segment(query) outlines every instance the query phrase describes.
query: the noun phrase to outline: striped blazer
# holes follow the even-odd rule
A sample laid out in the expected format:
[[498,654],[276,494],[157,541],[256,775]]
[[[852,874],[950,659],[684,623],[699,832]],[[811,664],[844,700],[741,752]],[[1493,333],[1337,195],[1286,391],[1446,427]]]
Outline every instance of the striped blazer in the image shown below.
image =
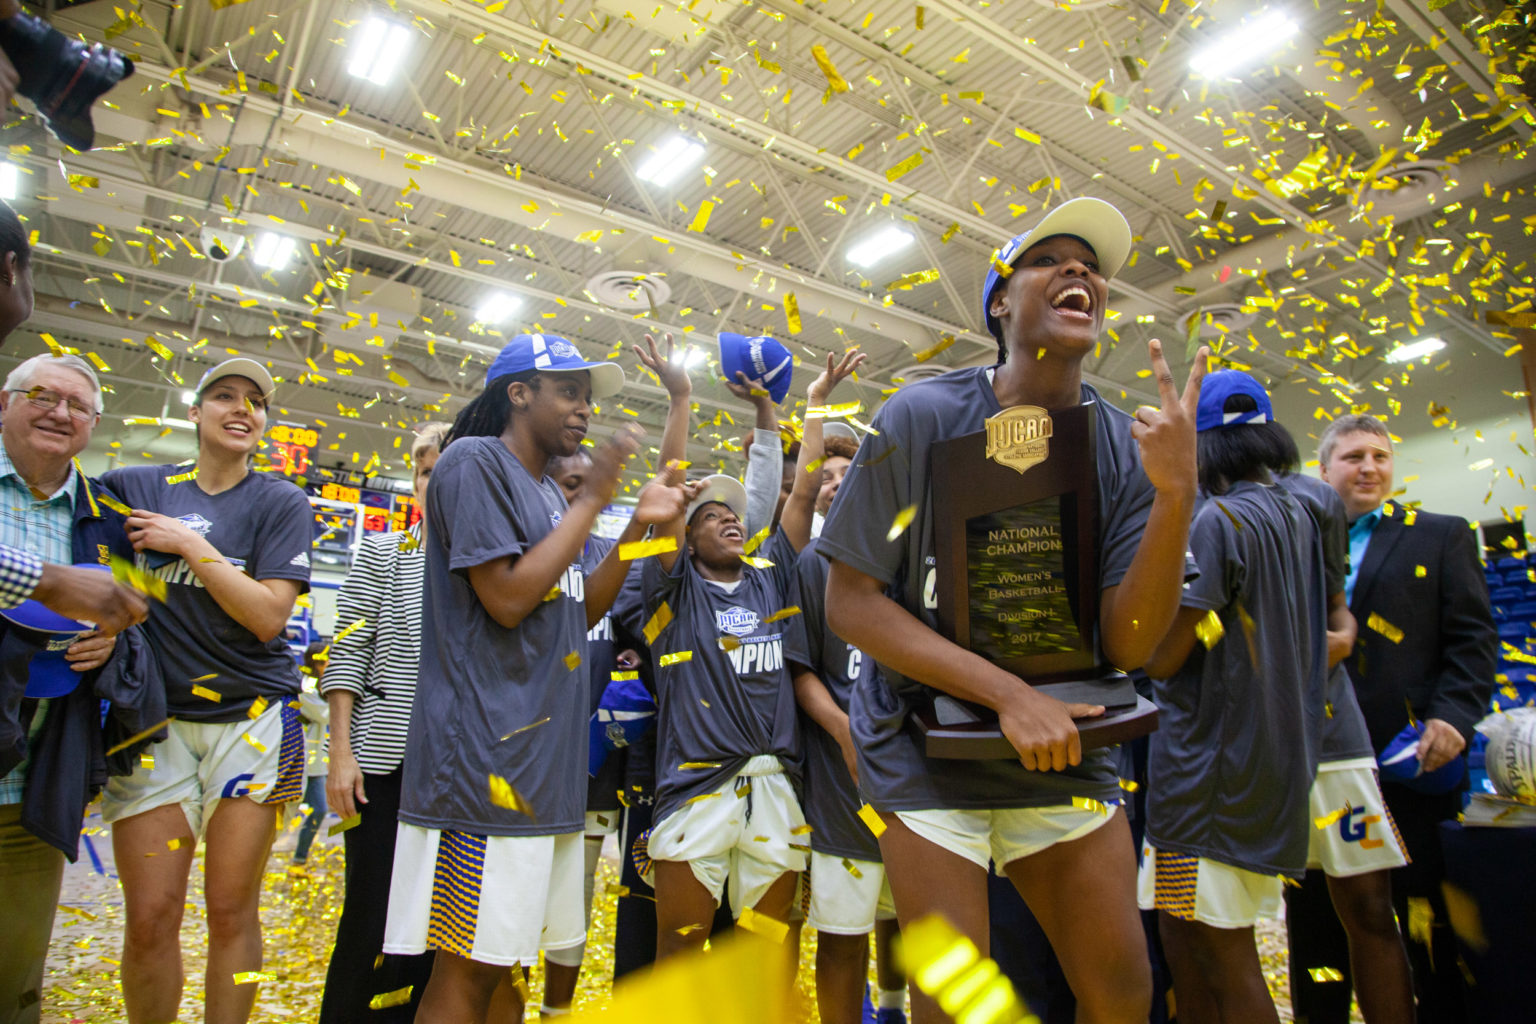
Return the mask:
[[418,677],[425,563],[419,524],[407,533],[392,532],[365,537],[357,550],[350,571],[338,594],[336,629],[321,682],[322,695],[343,689],[357,695],[351,719],[351,747],[361,770],[367,774],[386,774],[401,766]]

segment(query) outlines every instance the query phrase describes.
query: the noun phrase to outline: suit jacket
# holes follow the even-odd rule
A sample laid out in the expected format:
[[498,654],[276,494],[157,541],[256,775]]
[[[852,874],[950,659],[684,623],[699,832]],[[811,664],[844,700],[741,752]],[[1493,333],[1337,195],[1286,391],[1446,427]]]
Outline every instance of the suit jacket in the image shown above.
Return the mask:
[[1486,713],[1497,668],[1497,635],[1475,535],[1463,518],[1405,509],[1389,501],[1374,531],[1357,577],[1350,608],[1359,625],[1355,650],[1345,663],[1365,717],[1373,745],[1378,752],[1409,723],[1409,708],[1419,721],[1440,718],[1456,728],[1470,745],[1475,725]]

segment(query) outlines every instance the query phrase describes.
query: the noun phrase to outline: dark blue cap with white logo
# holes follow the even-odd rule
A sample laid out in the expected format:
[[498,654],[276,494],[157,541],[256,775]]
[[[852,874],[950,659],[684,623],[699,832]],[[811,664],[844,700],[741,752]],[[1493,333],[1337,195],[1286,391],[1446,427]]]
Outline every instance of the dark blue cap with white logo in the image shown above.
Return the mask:
[[748,337],[738,333],[722,332],[718,335],[721,371],[726,380],[736,382],[737,371],[742,372],[750,380],[761,380],[776,404],[784,401],[791,385],[793,374],[793,356],[786,347],[771,337],[765,336]]
[[573,343],[563,337],[538,334],[520,334],[513,337],[501,350],[488,368],[485,380],[486,385],[500,377],[534,371],[563,372],[589,371],[591,375],[592,398],[602,398],[618,393],[624,385],[624,372],[616,362],[587,362]]
[[[1208,373],[1202,382],[1197,409],[1196,424],[1197,432],[1224,427],[1261,424],[1273,421],[1274,417],[1270,398],[1263,386],[1249,374],[1237,370],[1225,369]],[[1249,395],[1257,408],[1249,411],[1229,412],[1224,409],[1228,398],[1239,394]]]

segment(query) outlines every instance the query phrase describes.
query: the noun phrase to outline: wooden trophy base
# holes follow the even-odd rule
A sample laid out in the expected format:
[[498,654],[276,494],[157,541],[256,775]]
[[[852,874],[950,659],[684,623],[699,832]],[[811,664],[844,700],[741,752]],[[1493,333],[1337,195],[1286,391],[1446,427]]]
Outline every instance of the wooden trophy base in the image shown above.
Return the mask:
[[[925,753],[930,757],[952,759],[1018,759],[1018,752],[1002,732],[995,718],[959,701],[940,695],[931,706],[912,713],[911,720],[924,739]],[[1083,749],[1088,750],[1119,744],[1151,733],[1157,729],[1158,709],[1154,703],[1136,694],[1132,687],[1127,703],[1108,704],[1102,699],[1092,703],[1106,703],[1106,711],[1099,717],[1076,720]],[[1058,686],[1047,685],[1038,688],[1060,699],[1088,701],[1085,696],[1057,692]],[[1078,684],[1058,684],[1063,690]]]

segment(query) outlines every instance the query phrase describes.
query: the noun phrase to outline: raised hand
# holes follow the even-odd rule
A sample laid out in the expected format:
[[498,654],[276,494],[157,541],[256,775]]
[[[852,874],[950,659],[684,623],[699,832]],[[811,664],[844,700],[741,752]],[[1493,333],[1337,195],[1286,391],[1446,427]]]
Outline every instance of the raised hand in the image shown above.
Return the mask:
[[594,502],[601,508],[609,503],[625,466],[630,458],[639,451],[639,440],[644,432],[637,427],[626,425],[596,447],[591,453],[592,469],[587,475],[576,500]]
[[1194,494],[1197,484],[1195,429],[1196,413],[1202,382],[1206,374],[1209,349],[1202,346],[1197,353],[1182,395],[1176,391],[1173,377],[1164,356],[1161,342],[1155,339],[1149,342],[1149,355],[1161,398],[1161,407],[1142,405],[1136,410],[1132,433],[1139,445],[1143,469],[1156,490]]
[[744,372],[737,371],[735,380],[725,379],[726,386],[734,396],[742,400],[750,402],[756,405],[766,403],[770,408],[774,405],[767,384],[761,379],[748,378]]
[[685,479],[684,470],[676,461],[670,463],[639,492],[634,517],[635,521],[647,525],[658,525],[680,519],[692,497],[697,491],[697,485],[690,488]]
[[867,353],[862,352],[856,347],[847,351],[839,358],[829,352],[826,359],[826,365],[822,372],[810,385],[807,392],[808,404],[815,406],[824,404],[826,399],[841,381],[845,379],[867,360]]
[[641,364],[656,374],[671,397],[683,397],[691,394],[691,381],[682,360],[677,358],[673,335],[668,331],[664,336],[666,352],[663,356],[652,334],[643,335],[645,347],[631,346]]

